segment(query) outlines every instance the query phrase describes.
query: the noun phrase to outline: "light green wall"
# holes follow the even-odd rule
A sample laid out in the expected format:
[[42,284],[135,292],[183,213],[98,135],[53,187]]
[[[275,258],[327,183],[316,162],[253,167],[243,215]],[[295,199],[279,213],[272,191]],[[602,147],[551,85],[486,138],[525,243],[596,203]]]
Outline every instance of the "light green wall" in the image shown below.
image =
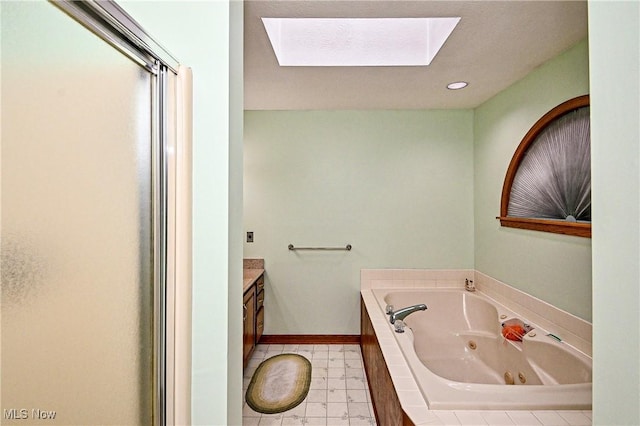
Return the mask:
[[[241,338],[242,311],[241,290],[230,289],[231,285],[241,286],[241,224],[238,218],[242,216],[241,184],[242,164],[241,154],[242,122],[242,65],[237,53],[242,25],[242,13],[232,9],[229,0],[210,1],[125,1],[120,3],[136,20],[185,65],[192,67],[194,96],[193,139],[193,333],[192,414],[193,424],[221,425],[241,424],[242,382],[242,368]],[[230,60],[232,45],[237,52]]]
[[[473,268],[473,115],[471,110],[446,111],[246,111],[245,116],[245,193],[244,218],[245,230],[254,232],[255,242],[244,244],[245,257],[264,257],[267,271],[266,316],[265,334],[359,334],[359,276],[361,268]],[[289,243],[299,246],[343,246],[348,243],[354,245],[351,252],[293,252],[286,249]]]
[[[245,243],[245,257],[265,257],[269,284],[266,334],[351,333],[355,328],[345,313],[357,302],[358,270],[367,267],[446,268],[465,267],[474,268],[585,319],[591,320],[591,239],[499,227],[498,220],[501,190],[508,163],[525,133],[546,112],[563,101],[589,92],[588,47],[586,39],[473,111],[361,111],[287,112],[247,111],[245,115],[245,231],[255,231],[255,243]],[[350,254],[332,255],[288,252],[286,245],[337,245],[349,242],[355,246]],[[446,172],[434,175],[430,169],[436,166]],[[444,146],[457,151],[442,155]],[[320,299],[319,307],[308,306]],[[325,306],[336,306],[330,313]],[[471,216],[474,226],[466,221]]]
[[517,147],[526,133],[540,117],[557,105],[571,98],[589,93],[588,44],[585,40],[532,72],[524,78],[475,109],[474,122],[475,153],[474,153],[475,268],[480,271],[582,318],[591,321],[591,239],[501,227],[496,218],[499,214],[501,194],[507,168]]
[[634,2],[589,2],[589,30],[591,77],[592,127],[593,263],[594,322],[594,425],[640,425],[640,269],[640,35],[640,3]]

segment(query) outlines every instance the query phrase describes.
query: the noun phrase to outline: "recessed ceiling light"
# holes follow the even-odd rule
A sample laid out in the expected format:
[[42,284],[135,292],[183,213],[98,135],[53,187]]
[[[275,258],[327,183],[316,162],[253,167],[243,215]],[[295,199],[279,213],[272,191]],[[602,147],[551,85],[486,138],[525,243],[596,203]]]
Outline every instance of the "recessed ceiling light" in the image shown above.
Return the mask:
[[453,82],[448,84],[447,87],[448,89],[453,90],[457,90],[462,89],[468,86],[468,83],[463,81],[458,81],[460,82]]
[[442,18],[261,18],[266,30],[280,66],[424,66],[429,65],[460,20],[460,16]]

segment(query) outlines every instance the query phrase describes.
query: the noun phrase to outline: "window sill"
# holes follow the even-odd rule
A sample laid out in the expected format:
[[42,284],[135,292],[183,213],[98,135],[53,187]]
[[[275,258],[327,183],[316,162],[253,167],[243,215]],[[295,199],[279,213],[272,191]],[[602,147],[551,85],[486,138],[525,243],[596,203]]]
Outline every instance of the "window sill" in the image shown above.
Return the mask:
[[554,220],[535,219],[514,217],[503,217],[497,217],[500,221],[501,225],[507,227],[532,230],[555,233],[560,234],[591,238],[591,223],[569,222]]

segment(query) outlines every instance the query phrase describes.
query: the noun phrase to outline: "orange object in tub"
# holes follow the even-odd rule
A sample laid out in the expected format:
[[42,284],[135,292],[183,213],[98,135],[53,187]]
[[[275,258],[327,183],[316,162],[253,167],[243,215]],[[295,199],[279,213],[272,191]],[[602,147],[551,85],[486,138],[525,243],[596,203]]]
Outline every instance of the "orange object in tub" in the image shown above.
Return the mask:
[[507,325],[503,326],[502,330],[502,334],[506,339],[514,341],[522,341],[522,337],[523,337],[525,333],[525,328],[517,324],[512,325]]
[[521,320],[517,318],[513,318],[502,323],[502,333],[503,337],[509,340],[516,341],[522,341],[525,334],[532,330],[532,327],[525,323]]

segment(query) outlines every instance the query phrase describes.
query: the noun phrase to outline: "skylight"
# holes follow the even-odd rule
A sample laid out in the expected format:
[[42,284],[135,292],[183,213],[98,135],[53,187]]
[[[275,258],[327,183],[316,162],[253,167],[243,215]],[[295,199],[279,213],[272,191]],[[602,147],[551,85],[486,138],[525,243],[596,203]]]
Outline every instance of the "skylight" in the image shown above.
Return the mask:
[[460,17],[445,17],[441,18],[261,18],[266,30],[280,66],[424,66],[429,65],[460,20]]

